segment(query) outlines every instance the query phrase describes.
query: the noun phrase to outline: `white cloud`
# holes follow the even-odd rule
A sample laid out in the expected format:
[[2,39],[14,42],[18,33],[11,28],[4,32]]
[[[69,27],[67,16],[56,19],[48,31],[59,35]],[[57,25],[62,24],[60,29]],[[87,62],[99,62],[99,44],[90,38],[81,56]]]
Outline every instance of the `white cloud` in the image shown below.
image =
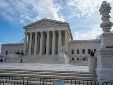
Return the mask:
[[[67,0],[69,1],[67,3],[70,8],[72,12],[72,16],[78,16],[78,17],[85,16],[87,17],[90,16],[98,11],[98,9],[100,6],[102,2],[103,1],[105,0]],[[111,3],[113,0],[106,0],[107,2]],[[75,15],[73,15],[73,14],[74,14]]]
[[25,25],[26,21],[29,21],[31,23],[32,21],[36,21],[38,19],[45,18],[49,18],[57,20],[64,21],[64,18],[61,14],[60,16],[59,10],[60,12],[61,8],[58,4],[53,2],[53,0],[30,0],[24,1],[26,0],[14,0],[16,1],[10,0],[11,1],[4,0],[0,0],[0,10],[2,10],[2,11],[1,15],[5,18],[6,14],[8,16],[6,17],[10,17],[5,19],[7,19],[7,20],[12,19],[12,21],[20,21],[20,23],[24,23]]
[[90,31],[80,32],[74,32],[73,35],[74,40],[83,40],[96,39],[100,34],[101,36],[102,30],[102,29],[98,27],[95,27],[89,30]]

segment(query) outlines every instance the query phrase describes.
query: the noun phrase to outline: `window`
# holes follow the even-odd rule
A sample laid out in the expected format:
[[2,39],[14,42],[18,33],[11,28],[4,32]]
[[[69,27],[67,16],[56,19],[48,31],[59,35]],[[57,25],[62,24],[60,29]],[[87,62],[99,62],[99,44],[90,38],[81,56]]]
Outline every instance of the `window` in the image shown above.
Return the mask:
[[77,54],[79,54],[79,49],[77,49]]
[[91,50],[92,49],[88,49],[88,54],[90,54]]
[[76,59],[79,61],[79,58]]
[[71,50],[71,53],[74,54],[74,50]]
[[74,60],[74,58],[71,59]]
[[83,61],[86,61],[86,58],[83,58]]
[[85,49],[82,49],[82,54],[85,54]]
[[94,52],[96,52],[96,49],[94,49]]
[[8,51],[6,51],[6,55],[8,55]]

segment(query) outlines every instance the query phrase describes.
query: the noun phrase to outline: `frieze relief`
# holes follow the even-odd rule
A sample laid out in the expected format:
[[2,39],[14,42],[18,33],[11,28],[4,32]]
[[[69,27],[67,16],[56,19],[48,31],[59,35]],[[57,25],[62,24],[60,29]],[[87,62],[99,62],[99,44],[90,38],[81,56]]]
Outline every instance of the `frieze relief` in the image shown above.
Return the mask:
[[24,27],[27,28],[37,28],[41,27],[39,28],[44,27],[48,27],[52,26],[50,27],[55,26],[66,26],[67,25],[68,27],[68,23],[54,20],[48,19],[44,19],[40,20],[31,24],[30,24]]

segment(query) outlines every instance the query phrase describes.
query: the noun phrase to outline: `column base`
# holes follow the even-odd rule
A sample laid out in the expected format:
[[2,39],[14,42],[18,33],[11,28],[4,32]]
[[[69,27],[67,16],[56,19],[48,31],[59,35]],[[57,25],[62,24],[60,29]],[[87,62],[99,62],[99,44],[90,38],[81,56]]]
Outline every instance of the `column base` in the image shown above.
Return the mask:
[[44,55],[50,55],[48,53]]
[[42,55],[40,52],[39,55]]
[[38,54],[33,54],[35,56]]
[[56,54],[52,54],[50,55],[54,55]]

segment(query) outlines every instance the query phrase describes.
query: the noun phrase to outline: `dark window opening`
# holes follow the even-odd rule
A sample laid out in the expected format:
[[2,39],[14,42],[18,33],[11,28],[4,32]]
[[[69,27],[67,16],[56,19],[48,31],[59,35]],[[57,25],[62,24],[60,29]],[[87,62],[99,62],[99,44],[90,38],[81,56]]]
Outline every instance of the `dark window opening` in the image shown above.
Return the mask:
[[96,49],[94,49],[94,52],[96,52]]
[[3,62],[3,59],[0,59],[0,62]]
[[91,49],[88,49],[88,54],[92,53],[91,52]]
[[71,50],[71,53],[74,54],[74,50]]
[[76,59],[79,60],[79,58]]
[[6,51],[6,55],[8,55],[8,51]]
[[85,54],[85,49],[82,49],[82,54]]
[[83,58],[83,61],[86,61],[86,58]]
[[77,54],[79,54],[79,49],[77,49]]
[[71,59],[74,60],[74,58]]

